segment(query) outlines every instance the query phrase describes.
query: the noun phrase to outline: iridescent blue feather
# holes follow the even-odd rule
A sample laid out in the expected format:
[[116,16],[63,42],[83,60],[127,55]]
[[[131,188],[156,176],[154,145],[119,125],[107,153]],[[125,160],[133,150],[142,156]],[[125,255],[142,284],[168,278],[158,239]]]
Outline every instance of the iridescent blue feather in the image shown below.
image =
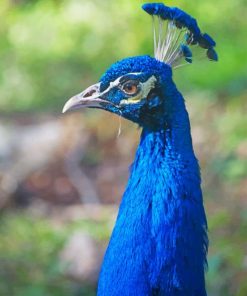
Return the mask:
[[[125,74],[132,72],[138,72],[147,77],[154,75],[159,78],[159,90],[155,94],[157,98],[147,98],[139,103],[126,105],[121,111],[121,116],[136,122],[143,127],[140,143],[131,169],[131,173],[127,187],[123,197],[115,227],[105,256],[99,281],[98,296],[138,296],[142,295],[151,296],[206,296],[204,273],[204,269],[207,263],[206,258],[208,242],[207,237],[207,224],[204,210],[200,185],[200,176],[199,167],[193,149],[190,132],[190,124],[183,98],[172,80],[172,74],[170,66],[148,56],[142,56],[125,59],[113,65],[101,78],[102,91],[108,88],[110,82]],[[121,98],[121,93],[113,92],[110,100],[117,106]],[[113,108],[111,112],[118,113]],[[151,103],[155,103],[154,108]]]

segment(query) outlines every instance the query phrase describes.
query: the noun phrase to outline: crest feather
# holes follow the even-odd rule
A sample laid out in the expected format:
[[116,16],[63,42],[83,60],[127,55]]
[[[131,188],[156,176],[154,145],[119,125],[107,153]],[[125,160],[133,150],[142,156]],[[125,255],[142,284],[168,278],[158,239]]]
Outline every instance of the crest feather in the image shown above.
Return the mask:
[[148,3],[141,6],[145,11],[152,16],[153,20],[154,38],[154,54],[156,59],[165,63],[175,68],[183,65],[183,61],[191,64],[193,60],[193,52],[196,47],[198,47],[205,52],[204,56],[213,61],[217,61],[218,57],[214,48],[216,44],[212,37],[205,33],[203,35],[198,25],[196,19],[195,19],[185,12],[175,7],[168,7],[161,3]]

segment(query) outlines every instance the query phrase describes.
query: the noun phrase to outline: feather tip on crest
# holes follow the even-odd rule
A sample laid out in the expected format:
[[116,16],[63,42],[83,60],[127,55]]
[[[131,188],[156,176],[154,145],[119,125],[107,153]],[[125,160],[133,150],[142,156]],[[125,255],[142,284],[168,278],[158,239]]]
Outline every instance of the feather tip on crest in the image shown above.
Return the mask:
[[202,33],[195,18],[191,17],[190,15],[176,7],[169,7],[161,3],[145,3],[142,7],[145,12],[152,16],[153,20],[154,48],[154,54],[156,59],[165,63],[174,68],[179,67],[186,64],[181,64],[184,60],[188,63],[192,63],[193,59],[193,49],[198,46],[202,49],[206,49],[206,53],[204,56],[213,61],[218,61],[218,56],[214,48],[216,44],[212,37],[206,33]]

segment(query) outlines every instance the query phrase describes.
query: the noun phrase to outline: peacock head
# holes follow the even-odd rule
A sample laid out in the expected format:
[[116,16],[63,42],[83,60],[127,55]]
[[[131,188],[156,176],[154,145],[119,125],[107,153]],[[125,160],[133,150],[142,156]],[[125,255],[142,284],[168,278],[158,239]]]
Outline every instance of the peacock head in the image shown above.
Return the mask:
[[107,110],[139,124],[143,126],[161,121],[161,118],[164,114],[165,104],[174,86],[172,79],[172,68],[176,68],[186,64],[191,64],[193,60],[192,48],[197,46],[206,52],[206,56],[211,60],[216,61],[218,58],[214,48],[216,44],[212,38],[207,34],[202,34],[195,19],[178,8],[168,7],[161,3],[152,3],[143,5],[143,9],[152,16],[153,20],[154,36],[154,47],[155,57],[145,56],[139,56],[124,59],[114,64],[104,73],[99,82],[89,87],[82,92],[68,100],[63,109],[63,112],[79,109],[83,107],[96,108]]
[[163,102],[163,93],[162,89],[166,85],[170,85],[172,82],[172,72],[170,66],[149,56],[138,56],[136,57],[126,58],[112,65],[104,74],[98,83],[91,86],[82,92],[70,99],[65,105],[63,111],[74,110],[84,107],[104,109],[144,126],[150,116],[154,117],[157,112],[157,118],[159,113],[162,108]]

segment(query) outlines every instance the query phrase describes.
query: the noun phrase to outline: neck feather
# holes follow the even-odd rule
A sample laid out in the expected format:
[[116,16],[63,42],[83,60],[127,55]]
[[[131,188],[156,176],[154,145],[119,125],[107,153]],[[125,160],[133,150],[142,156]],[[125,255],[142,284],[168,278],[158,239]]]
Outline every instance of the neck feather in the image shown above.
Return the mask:
[[[173,113],[170,117],[166,117],[166,121],[162,128],[153,130],[147,127],[143,129],[141,139],[131,171],[131,175],[120,208],[117,220],[104,261],[99,284],[98,295],[136,295],[205,296],[204,268],[206,263],[207,243],[206,231],[207,227],[201,192],[199,167],[193,151],[188,116],[182,96],[178,93],[172,103],[180,105],[181,113]],[[178,110],[176,105],[174,109]]]

